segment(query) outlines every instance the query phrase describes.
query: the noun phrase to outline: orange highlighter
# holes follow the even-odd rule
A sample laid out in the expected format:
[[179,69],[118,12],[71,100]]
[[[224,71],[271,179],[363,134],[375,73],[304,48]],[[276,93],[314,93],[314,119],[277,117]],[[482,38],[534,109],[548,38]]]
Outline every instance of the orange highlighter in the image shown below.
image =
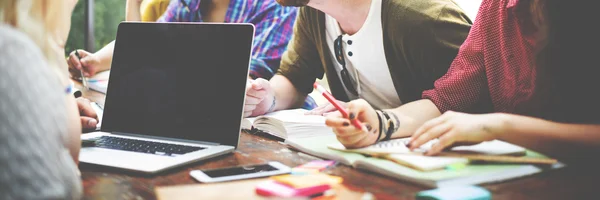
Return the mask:
[[[338,110],[342,115],[344,118],[349,118],[349,115],[347,111],[342,106],[337,103],[335,98],[324,88],[321,86],[316,82],[315,82],[313,86],[318,91]],[[362,126],[360,122],[356,118],[350,121],[357,129],[362,129]]]

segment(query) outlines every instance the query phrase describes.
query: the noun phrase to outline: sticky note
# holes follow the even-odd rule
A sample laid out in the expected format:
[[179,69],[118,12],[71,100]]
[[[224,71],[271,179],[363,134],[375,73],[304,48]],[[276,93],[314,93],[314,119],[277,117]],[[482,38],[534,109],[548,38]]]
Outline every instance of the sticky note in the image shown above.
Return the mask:
[[475,186],[451,186],[447,187],[441,187],[437,189],[428,190],[419,192],[415,195],[417,200],[491,200],[491,193],[487,190],[481,187]]
[[316,173],[320,173],[320,170],[316,169],[312,169],[306,168],[294,167],[296,168],[292,168],[291,173],[291,174],[296,175],[303,175]]
[[466,167],[468,165],[464,163],[456,163],[454,164],[453,164],[446,166],[446,169],[449,170],[460,170]]
[[299,166],[297,168],[316,169],[321,171],[331,166],[335,165],[336,161],[322,160],[314,160],[316,161],[312,161]]
[[294,188],[287,185],[282,184],[272,180],[263,182],[262,182],[257,185],[255,191],[258,195],[266,196],[289,197],[310,196],[323,193],[331,188],[328,184],[320,185],[316,185],[311,187],[301,188]]
[[333,176],[321,173],[316,174],[296,175],[283,175],[275,176],[271,177],[271,179],[283,184],[290,186],[294,188],[304,188],[309,187],[326,184],[329,185],[338,184],[342,182],[343,180],[341,177]]

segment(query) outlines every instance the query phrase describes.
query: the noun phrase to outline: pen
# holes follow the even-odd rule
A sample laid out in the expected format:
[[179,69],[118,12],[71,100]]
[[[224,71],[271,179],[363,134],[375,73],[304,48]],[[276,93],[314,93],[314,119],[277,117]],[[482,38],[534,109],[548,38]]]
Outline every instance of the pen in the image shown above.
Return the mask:
[[[82,79],[82,83],[84,88],[88,88],[87,83],[86,77],[84,76],[83,72],[83,66],[81,66],[82,68],[80,71],[80,74]],[[75,55],[78,59],[81,64],[81,58],[78,52],[78,50],[75,50]]]
[[[317,83],[315,81],[314,86],[314,88],[320,92],[337,110],[341,113],[344,118],[349,118],[349,115],[347,111],[340,105],[336,102],[336,100],[330,93]],[[362,129],[362,126],[359,121],[355,118],[356,119],[351,120],[351,123],[358,129]]]

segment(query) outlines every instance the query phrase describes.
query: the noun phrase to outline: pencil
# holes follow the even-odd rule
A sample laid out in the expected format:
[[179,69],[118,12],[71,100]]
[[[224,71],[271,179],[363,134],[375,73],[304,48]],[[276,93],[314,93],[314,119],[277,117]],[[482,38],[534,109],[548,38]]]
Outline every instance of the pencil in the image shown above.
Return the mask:
[[[87,89],[88,87],[87,83],[87,79],[84,75],[83,72],[83,66],[81,66],[82,68],[80,71],[80,75],[82,80],[83,87]],[[78,52],[78,50],[75,50],[75,55],[78,59],[81,65],[81,58]]]

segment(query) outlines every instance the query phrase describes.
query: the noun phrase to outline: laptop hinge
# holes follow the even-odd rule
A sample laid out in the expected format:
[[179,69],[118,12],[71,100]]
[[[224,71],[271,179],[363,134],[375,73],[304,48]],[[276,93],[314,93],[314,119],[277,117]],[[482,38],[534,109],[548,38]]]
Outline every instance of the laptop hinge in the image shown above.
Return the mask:
[[129,136],[133,137],[146,138],[150,139],[163,140],[177,142],[193,143],[198,144],[214,146],[218,146],[221,144],[217,143],[201,141],[190,140],[174,138],[171,138],[156,136],[143,135],[130,133],[118,132],[110,132],[111,134]]

